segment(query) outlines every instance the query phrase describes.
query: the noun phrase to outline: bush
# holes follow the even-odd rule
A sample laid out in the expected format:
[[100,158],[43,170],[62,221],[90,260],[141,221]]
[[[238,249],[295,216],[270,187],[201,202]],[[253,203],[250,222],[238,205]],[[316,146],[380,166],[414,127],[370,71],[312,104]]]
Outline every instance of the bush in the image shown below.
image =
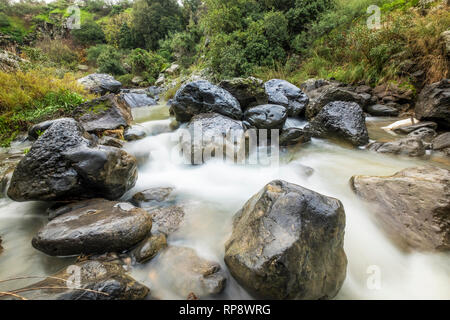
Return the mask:
[[95,22],[91,20],[87,20],[81,24],[80,29],[75,29],[71,31],[73,37],[79,44],[86,45],[90,45],[97,44],[105,42],[105,35],[103,31],[99,25]]
[[141,75],[148,79],[150,83],[155,81],[161,71],[167,66],[167,62],[164,58],[159,55],[155,53],[151,52],[139,48],[133,50],[130,54],[127,59],[132,69],[132,73],[137,75]]
[[100,44],[88,48],[86,52],[87,56],[87,61],[92,65],[97,66],[97,61],[99,56],[104,52],[108,50],[114,50],[114,47],[104,44]]
[[56,39],[54,40],[47,39],[41,41],[36,44],[36,48],[41,50],[42,52],[48,60],[57,66],[61,66],[66,67],[73,68],[78,64],[79,60],[77,52],[72,48],[70,43],[63,40]]
[[100,53],[97,59],[97,64],[99,68],[99,72],[104,73],[109,73],[115,75],[121,75],[125,73],[125,71],[122,65],[121,60],[122,56],[115,48],[108,46],[105,50]]
[[2,12],[0,12],[0,28],[6,27],[10,26],[10,22],[8,17],[7,16],[7,15]]

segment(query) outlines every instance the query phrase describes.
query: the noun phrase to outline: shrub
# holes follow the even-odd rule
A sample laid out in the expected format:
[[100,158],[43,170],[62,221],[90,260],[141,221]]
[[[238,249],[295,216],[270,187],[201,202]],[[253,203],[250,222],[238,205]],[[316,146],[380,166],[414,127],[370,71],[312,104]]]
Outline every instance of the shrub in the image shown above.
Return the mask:
[[105,50],[100,53],[97,59],[97,64],[99,68],[99,72],[104,73],[109,73],[115,75],[121,75],[125,73],[125,71],[122,65],[121,60],[122,56],[115,48],[108,46]]
[[8,17],[7,16],[7,15],[2,12],[0,12],[0,28],[6,27],[10,26],[10,22]]
[[139,48],[133,50],[130,54],[127,59],[132,69],[132,73],[142,75],[147,78],[149,82],[154,82],[157,77],[162,70],[167,66],[167,62],[164,58],[159,55],[155,53],[151,52]]
[[92,46],[88,48],[86,52],[87,56],[87,61],[92,65],[97,66],[97,61],[99,56],[104,52],[108,50],[114,50],[114,48],[112,46],[104,44],[100,44],[98,45]]
[[91,20],[87,20],[81,23],[80,29],[75,29],[71,31],[73,37],[79,44],[86,45],[91,45],[105,42],[105,35],[103,31],[99,25],[95,22]]
[[54,40],[47,39],[41,41],[37,43],[35,47],[41,50],[43,54],[47,57],[50,62],[52,62],[58,66],[69,67],[75,67],[78,63],[79,59],[78,55],[74,49],[72,48],[70,43],[63,40],[56,39]]

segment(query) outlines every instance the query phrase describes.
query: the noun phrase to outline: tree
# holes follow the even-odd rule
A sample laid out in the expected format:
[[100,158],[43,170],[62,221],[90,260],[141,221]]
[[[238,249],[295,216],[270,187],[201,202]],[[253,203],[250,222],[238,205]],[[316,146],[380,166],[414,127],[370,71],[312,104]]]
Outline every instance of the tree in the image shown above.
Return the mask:
[[101,27],[95,22],[91,20],[88,20],[82,23],[80,29],[74,29],[71,33],[75,40],[79,43],[83,45],[89,45],[101,43],[105,42],[105,35]]
[[159,40],[164,39],[169,33],[174,32],[181,31],[183,27],[183,18],[181,9],[176,0],[138,0],[134,2],[133,21],[132,27],[136,38],[139,42],[139,46],[152,50],[158,49]]

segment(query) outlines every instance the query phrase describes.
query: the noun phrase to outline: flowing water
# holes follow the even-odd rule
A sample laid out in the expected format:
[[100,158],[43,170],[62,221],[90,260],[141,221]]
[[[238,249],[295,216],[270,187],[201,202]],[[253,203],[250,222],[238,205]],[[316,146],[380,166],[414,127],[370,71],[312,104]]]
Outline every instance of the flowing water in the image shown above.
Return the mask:
[[[168,130],[170,121],[166,107],[161,106],[134,111],[135,120],[150,133],[146,139],[126,144],[126,149],[141,159],[137,185],[124,198],[149,187],[175,187],[178,198],[187,203],[185,219],[179,230],[168,237],[169,244],[194,248],[200,256],[219,263],[226,270],[223,260],[224,254],[224,244],[231,232],[232,217],[248,199],[272,180],[281,179],[298,184],[323,194],[340,199],[345,207],[347,222],[345,240],[345,249],[348,259],[347,279],[336,299],[450,299],[450,255],[441,253],[422,253],[402,251],[378,226],[372,218],[371,207],[357,198],[350,189],[348,181],[352,175],[389,175],[408,167],[430,164],[450,168],[448,161],[438,157],[427,160],[397,157],[349,148],[321,140],[314,140],[308,145],[281,152],[280,166],[244,166],[213,161],[201,166],[189,166],[178,163],[173,155],[173,133]],[[47,205],[40,203],[15,203],[3,198],[0,202],[0,235],[3,239],[4,252],[0,256],[0,279],[26,275],[41,276],[48,275],[73,262],[73,258],[54,258],[46,256],[31,247],[31,238],[46,221],[45,210]],[[185,299],[167,276],[167,269],[177,266],[161,264],[157,257],[147,264],[134,266],[130,272],[133,277],[149,286],[153,297],[163,299]],[[378,128],[397,119],[367,119],[372,139],[390,140],[396,138]],[[219,298],[230,299],[249,299],[248,294],[228,275],[226,289]],[[16,288],[30,280],[0,285],[0,291]],[[304,165],[313,168],[315,172],[310,176],[304,175]],[[374,277],[378,280],[379,286],[372,286]],[[181,271],[178,276],[183,277]]]

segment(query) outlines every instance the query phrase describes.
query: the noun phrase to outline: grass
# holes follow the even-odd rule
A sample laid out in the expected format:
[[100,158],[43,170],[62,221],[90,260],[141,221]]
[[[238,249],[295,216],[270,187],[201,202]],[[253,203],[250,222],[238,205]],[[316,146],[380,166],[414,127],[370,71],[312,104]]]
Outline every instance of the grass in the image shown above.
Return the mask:
[[76,83],[75,78],[72,74],[66,73],[63,77],[59,78],[55,75],[55,69],[40,69],[42,70],[19,71],[12,73],[0,72],[0,145],[4,147],[9,145],[19,132],[27,130],[30,125],[46,120],[70,114],[75,107],[93,96],[86,94],[83,88]]

